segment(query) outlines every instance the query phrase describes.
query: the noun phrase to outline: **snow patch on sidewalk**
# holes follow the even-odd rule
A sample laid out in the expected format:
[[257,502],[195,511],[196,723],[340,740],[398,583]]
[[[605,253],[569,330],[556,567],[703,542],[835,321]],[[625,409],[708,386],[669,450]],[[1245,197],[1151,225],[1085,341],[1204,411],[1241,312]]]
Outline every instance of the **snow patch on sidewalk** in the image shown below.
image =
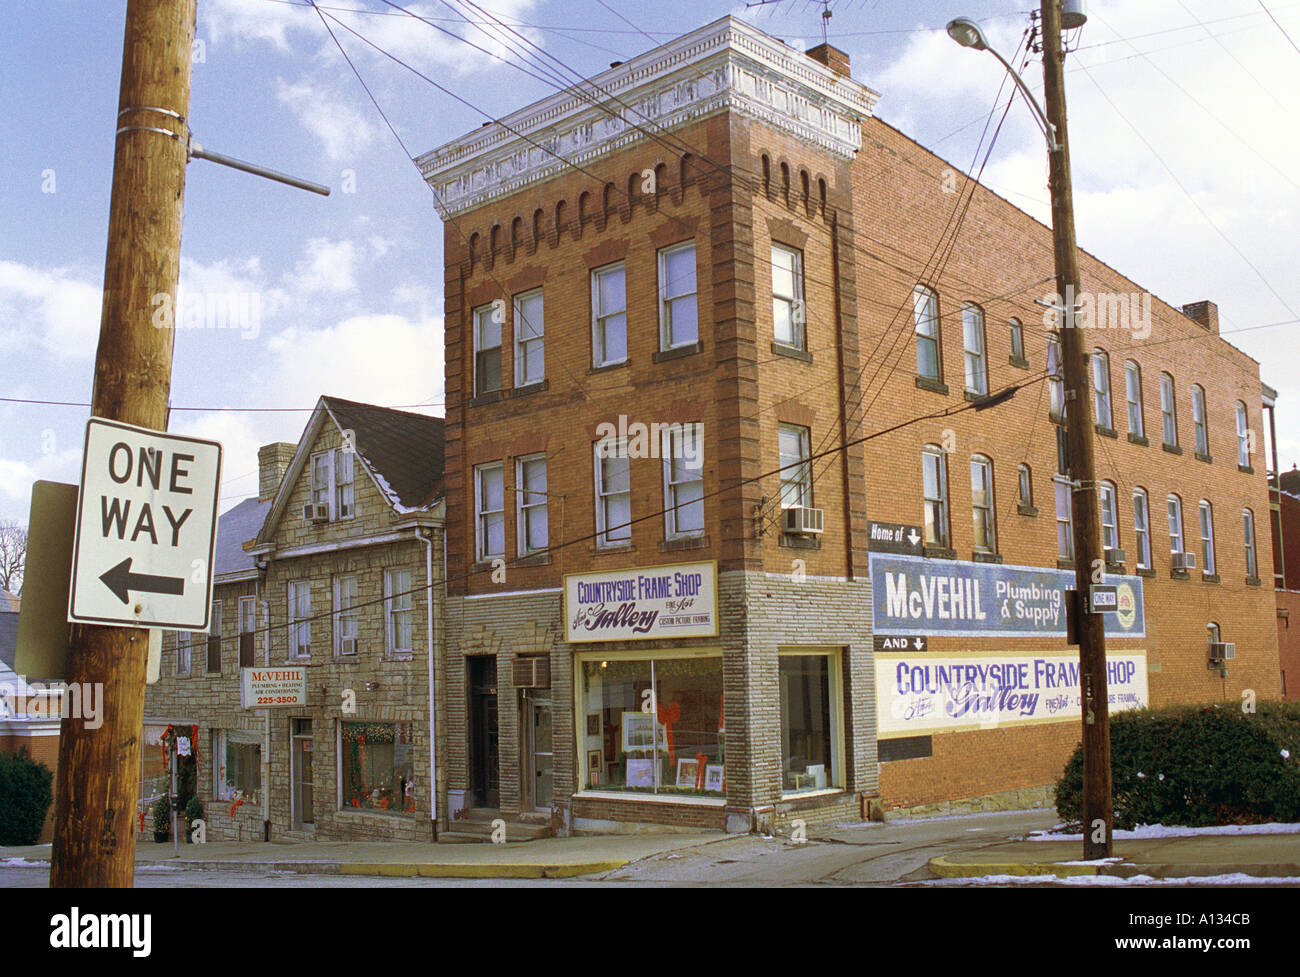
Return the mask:
[[[1144,839],[1177,838],[1204,836],[1226,836],[1300,834],[1300,823],[1268,823],[1244,825],[1224,825],[1200,827],[1152,825],[1142,825],[1132,830],[1114,830],[1113,839]],[[1046,831],[1035,831],[1028,836],[1027,841],[1083,841],[1083,834],[1056,834]]]

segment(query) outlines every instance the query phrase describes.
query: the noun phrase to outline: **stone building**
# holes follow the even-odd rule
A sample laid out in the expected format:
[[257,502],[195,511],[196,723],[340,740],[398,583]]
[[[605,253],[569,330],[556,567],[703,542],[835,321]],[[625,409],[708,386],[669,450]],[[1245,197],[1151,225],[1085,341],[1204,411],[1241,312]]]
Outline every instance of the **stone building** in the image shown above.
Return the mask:
[[[435,418],[322,396],[298,444],[277,443],[260,449],[259,498],[245,500],[220,518],[212,634],[169,634],[164,643],[162,677],[147,693],[145,799],[158,794],[166,772],[149,758],[161,758],[158,738],[169,726],[194,732],[197,793],[205,808],[209,840],[306,839],[431,840],[437,815],[430,786],[437,761],[434,734],[443,607],[442,420]],[[257,666],[306,669],[307,707],[257,709],[241,707],[240,669]]]
[[[1064,592],[1073,582],[1069,465],[1058,449],[1063,400],[1053,326],[1038,303],[1054,292],[1051,230],[873,115],[878,94],[851,76],[848,56],[825,44],[804,53],[729,16],[627,61],[420,157],[445,219],[446,479],[448,550],[446,761],[449,809],[521,818],[549,813],[561,830],[629,830],[646,823],[741,830],[860,817],[877,809],[1042,804],[1078,738],[1082,705],[1076,648],[1065,643]],[[1131,317],[1090,338],[1098,427],[1099,497],[1117,609],[1109,614],[1111,708],[1279,694],[1272,594],[1262,586],[1253,516],[1268,511],[1267,481],[1252,452],[1262,410],[1259,365],[1219,337],[1213,302],[1172,307],[1084,252],[1083,285],[1100,309]],[[1018,397],[976,414],[972,401],[1019,384]],[[946,258],[948,221],[969,196],[962,232]]]

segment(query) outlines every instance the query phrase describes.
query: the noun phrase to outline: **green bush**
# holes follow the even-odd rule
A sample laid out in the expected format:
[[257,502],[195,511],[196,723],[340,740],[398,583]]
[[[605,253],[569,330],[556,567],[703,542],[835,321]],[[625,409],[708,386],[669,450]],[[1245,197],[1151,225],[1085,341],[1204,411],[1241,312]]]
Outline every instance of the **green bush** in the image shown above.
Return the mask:
[[[1261,702],[1255,714],[1244,714],[1238,701],[1210,706],[1183,706],[1122,712],[1111,717],[1111,762],[1115,828],[1130,829],[1142,824],[1195,826],[1300,821],[1300,703]],[[1082,746],[1078,746],[1056,787],[1056,810],[1065,821],[1076,823],[1082,821]]]
[[154,839],[159,842],[166,841],[170,835],[171,804],[168,796],[164,794],[155,803],[152,809]]
[[45,765],[29,758],[25,748],[14,754],[0,754],[0,845],[29,845],[37,843],[53,800],[52,789],[53,774]]

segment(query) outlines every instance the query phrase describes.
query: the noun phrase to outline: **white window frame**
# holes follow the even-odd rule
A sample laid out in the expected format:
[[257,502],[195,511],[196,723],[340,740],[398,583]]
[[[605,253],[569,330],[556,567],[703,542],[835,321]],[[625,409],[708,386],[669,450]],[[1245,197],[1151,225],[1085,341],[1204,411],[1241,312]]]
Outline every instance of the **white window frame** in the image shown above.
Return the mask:
[[1063,361],[1063,349],[1060,336],[1053,332],[1049,332],[1046,341],[1047,345],[1046,368],[1048,376],[1049,396],[1049,417],[1055,421],[1064,421],[1066,414],[1066,406],[1064,398]]
[[[941,327],[937,292],[919,283],[913,290],[914,331],[917,344],[917,372],[918,376],[938,382],[942,382],[943,370],[941,337]],[[923,371],[922,343],[933,352],[935,370],[932,374]]]
[[310,460],[310,496],[313,507],[324,505],[332,520],[334,511],[332,453],[329,449],[312,453]]
[[1102,531],[1102,541],[1103,549],[1119,549],[1118,508],[1116,486],[1108,481],[1101,481],[1099,485],[1100,520]]
[[1210,576],[1217,574],[1217,564],[1215,550],[1213,516],[1212,504],[1207,500],[1201,499],[1198,504],[1199,524],[1201,546],[1202,568],[1203,575]]
[[1171,554],[1177,554],[1186,552],[1181,497],[1171,493],[1167,498],[1167,505]]
[[1134,529],[1136,552],[1135,557],[1136,567],[1142,569],[1152,569],[1152,562],[1149,496],[1145,489],[1138,487],[1133,490]]
[[1163,444],[1173,447],[1178,447],[1178,429],[1176,413],[1176,393],[1173,379],[1170,374],[1162,372],[1159,379],[1161,400],[1162,424],[1162,434]]
[[[802,269],[803,255],[800,250],[773,242],[771,248],[771,260],[774,332],[774,342],[778,345],[799,350],[806,350],[804,281]],[[787,295],[779,294],[776,287],[776,276],[778,253],[790,256],[793,294]],[[786,306],[791,335],[788,341],[777,333],[778,308]]]
[[[237,606],[237,622],[238,642],[242,642],[242,635],[247,634],[257,635],[257,613],[256,598],[252,596],[239,596]],[[253,657],[256,663],[256,644],[254,636]],[[237,657],[239,652],[237,647]]]
[[1125,365],[1125,375],[1126,397],[1128,408],[1129,433],[1137,437],[1145,437],[1141,381],[1141,368],[1134,360],[1126,360]]
[[[385,625],[385,652],[389,657],[413,655],[414,635],[414,603],[413,582],[414,576],[411,570],[406,568],[393,568],[384,571]],[[411,646],[399,647],[397,641],[399,630],[396,617],[403,614],[407,616],[408,623],[407,628],[411,636]],[[398,579],[398,575],[405,576],[405,581]]]
[[1060,477],[1053,477],[1058,542],[1058,558],[1062,560],[1073,560],[1075,553],[1073,530],[1072,503],[1072,485],[1067,479]]
[[[548,469],[545,452],[515,458],[517,550],[520,557],[546,551],[549,547],[549,520],[547,486]],[[525,468],[540,462],[542,472],[542,489],[526,489]],[[531,547],[529,541],[529,529],[537,518],[541,519],[541,528],[546,542],[541,547]]]
[[[597,368],[626,362],[628,357],[626,267],[625,262],[620,261],[594,269],[591,273],[592,305],[592,336],[593,366]],[[602,282],[617,272],[622,278],[621,303],[617,309],[604,309],[601,286]],[[616,322],[622,336],[623,356],[614,358],[606,356],[611,325]]]
[[[492,303],[473,309],[473,388],[475,396],[502,390],[504,386],[502,355],[502,337],[504,323],[504,302],[499,299]],[[480,375],[480,355],[497,350],[497,365],[498,381],[496,386],[489,389],[483,387]],[[486,323],[495,326],[496,342],[493,346],[483,346],[483,327]]]
[[[505,557],[505,503],[504,464],[500,460],[475,466],[474,471],[475,503],[475,528],[476,562],[482,562]],[[484,476],[494,472],[500,480],[501,509],[485,509],[484,504]],[[490,540],[490,528],[495,518],[500,519],[502,547],[499,552],[489,550]]]
[[[662,449],[664,480],[665,539],[700,537],[705,534],[703,494],[703,438],[702,425],[696,422],[669,426],[662,434]],[[679,528],[679,513],[697,506],[699,514],[699,528]],[[677,460],[685,457],[687,443],[695,446],[695,465],[689,465],[684,461],[676,465]],[[698,486],[698,496],[685,502],[679,501],[681,493],[693,491],[692,486]]]
[[981,396],[988,394],[988,363],[983,309],[972,303],[963,303],[962,312],[962,320],[965,378],[965,389],[969,393]]
[[[610,500],[627,496],[627,520],[632,520],[631,468],[626,439],[608,438],[595,443],[593,453],[597,548],[615,549],[629,547],[632,541],[631,524],[616,523],[611,529],[609,512]],[[620,492],[605,492],[605,469],[603,463],[607,461],[623,461],[627,470],[627,490]],[[615,537],[611,532],[620,534]]]
[[1008,320],[1010,334],[1011,356],[1015,359],[1023,362],[1027,361],[1024,346],[1024,340],[1023,325],[1018,318],[1014,317]]
[[1242,508],[1244,544],[1246,563],[1247,578],[1258,579],[1258,568],[1255,533],[1255,522],[1253,510],[1249,508]]
[[[660,249],[657,253],[658,267],[659,296],[660,346],[661,351],[694,345],[699,342],[698,277],[695,240],[691,240]],[[672,307],[688,299],[692,299],[696,302],[695,334],[688,339],[679,338],[673,334]],[[667,273],[667,264],[670,257],[687,250],[692,253],[690,291],[677,291],[683,283],[670,280]]]
[[[984,553],[997,553],[994,487],[994,473],[992,460],[985,455],[974,455],[971,459],[972,514],[974,537],[974,551]],[[977,501],[979,492],[985,492],[985,502],[982,506]],[[985,546],[978,542],[983,527],[986,540]],[[978,469],[983,486],[976,488],[976,475]]]
[[1020,463],[1017,470],[1018,476],[1018,484],[1019,504],[1033,508],[1033,489],[1032,468],[1026,463]]
[[1200,384],[1194,384],[1192,388],[1195,451],[1200,455],[1209,456],[1208,431],[1208,418],[1205,390]]
[[[829,660],[828,677],[828,686],[831,735],[831,769],[828,773],[828,789],[842,789],[846,782],[845,755],[845,724],[843,690],[843,653],[837,650],[810,649],[806,650],[778,649],[778,674],[780,657],[825,657]],[[797,796],[808,794],[808,790],[787,791],[783,787],[782,796]],[[777,709],[780,714],[781,687],[777,687]],[[778,725],[777,734],[780,739],[784,740],[784,732]],[[779,758],[784,769],[785,758],[783,753]]]
[[[543,382],[545,378],[545,316],[543,288],[535,288],[515,295],[513,299],[514,329],[514,352],[515,366],[514,387],[518,388]],[[542,308],[541,323],[526,321],[522,311],[523,303],[534,298],[539,299]],[[527,353],[534,344],[541,345],[541,365],[539,375],[534,376],[527,373]]]
[[326,505],[329,522],[356,518],[355,492],[356,452],[345,447],[316,451],[310,457],[310,498],[313,506]]
[[[779,476],[779,504],[782,509],[796,507],[811,508],[813,503],[812,492],[813,488],[811,464],[809,460],[811,439],[809,427],[779,423],[777,440]],[[782,449],[782,440],[788,442],[791,437],[796,440],[797,456]],[[790,500],[790,488],[797,492],[797,498]]]
[[1238,466],[1244,468],[1251,467],[1250,454],[1250,443],[1248,417],[1248,410],[1244,402],[1239,400],[1235,403],[1238,450]]
[[[947,456],[939,445],[928,444],[923,447],[922,455],[923,509],[922,525],[925,543],[946,549],[951,547],[951,539],[948,500]],[[927,494],[925,484],[928,464],[933,466],[936,489],[934,495]],[[930,526],[926,520],[926,516],[934,507],[931,522],[936,528],[932,539],[929,532]]]
[[[289,661],[309,660],[311,656],[311,586],[309,580],[296,580],[287,582],[288,625],[287,630],[287,657]],[[298,651],[303,647],[307,648],[305,652]],[[305,637],[305,641],[301,641],[300,637]]]
[[[204,641],[204,667],[203,674],[208,675],[220,675],[222,663],[222,600],[215,600],[211,603],[209,628]],[[218,667],[215,671],[209,668],[209,644],[212,638],[216,638],[218,645],[217,651]]]
[[[332,578],[333,624],[333,653],[336,658],[347,657],[351,659],[351,655],[345,656],[342,649],[343,638],[357,638],[359,643],[360,625],[360,615],[357,605],[359,601],[359,575],[355,573],[334,574]],[[350,600],[345,608],[344,604],[346,589],[351,589]],[[344,627],[348,623],[352,624],[350,628]]]
[[1114,430],[1114,420],[1111,408],[1111,395],[1108,353],[1098,348],[1093,351],[1090,363],[1094,393],[1094,422],[1107,430]]

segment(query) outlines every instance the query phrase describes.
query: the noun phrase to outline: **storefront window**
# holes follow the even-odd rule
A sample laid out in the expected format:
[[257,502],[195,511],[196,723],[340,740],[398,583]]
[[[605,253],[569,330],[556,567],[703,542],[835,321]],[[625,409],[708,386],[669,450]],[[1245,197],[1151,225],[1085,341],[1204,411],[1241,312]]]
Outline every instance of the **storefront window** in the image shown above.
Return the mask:
[[837,787],[835,728],[838,710],[838,698],[835,693],[835,664],[828,654],[781,655],[779,666],[782,757],[782,789],[786,792],[804,791]]
[[368,809],[396,814],[413,813],[415,809],[412,725],[408,723],[364,723],[342,722],[341,728],[342,802],[344,808]]
[[217,763],[216,795],[219,800],[234,802],[257,803],[260,797],[261,783],[261,756],[262,734],[255,730],[219,730],[219,739],[216,753]]
[[725,797],[725,731],[721,657],[706,657],[584,661],[579,716],[583,786],[591,789],[699,796]]

